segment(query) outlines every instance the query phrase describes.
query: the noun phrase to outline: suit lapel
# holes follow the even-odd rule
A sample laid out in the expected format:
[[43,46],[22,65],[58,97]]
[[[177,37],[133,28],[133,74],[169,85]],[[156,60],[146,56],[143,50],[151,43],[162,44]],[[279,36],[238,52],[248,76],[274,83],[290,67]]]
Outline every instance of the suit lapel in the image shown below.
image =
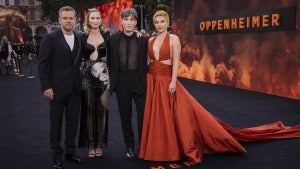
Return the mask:
[[136,40],[137,44],[138,56],[137,55],[138,63],[138,67],[142,66],[141,65],[141,58],[139,57],[143,56],[141,54],[141,50],[139,49],[144,49],[142,47],[142,43],[139,37],[137,37]]
[[[80,58],[82,46],[81,40],[78,34],[74,32],[73,31],[74,35],[74,45],[73,50],[72,52],[67,42],[61,29],[60,28],[58,32],[59,34],[59,40],[61,45],[62,43],[62,47],[63,49],[67,49],[66,51],[68,56],[72,61],[74,66],[75,64],[76,66],[76,64]],[[75,53],[75,54],[73,53],[74,51]]]
[[67,42],[61,29],[60,28],[58,32],[59,34],[59,40],[61,45],[62,43],[62,46],[65,50],[66,48],[68,52],[71,52],[71,50],[68,44],[67,43]]
[[74,65],[76,65],[76,64],[79,60],[81,56],[79,55],[81,55],[82,45],[81,40],[81,36],[80,38],[78,34],[74,32],[74,36],[76,40],[74,41],[77,41],[78,47],[76,51],[76,55],[75,53],[76,57],[75,55]]
[[119,62],[119,56],[120,58],[119,53],[119,49],[120,51],[119,47],[121,39],[122,33],[119,33],[117,39],[116,38],[115,49],[117,50],[113,51],[116,53],[114,60],[114,63],[115,67],[114,65],[115,69],[115,72],[118,72]]

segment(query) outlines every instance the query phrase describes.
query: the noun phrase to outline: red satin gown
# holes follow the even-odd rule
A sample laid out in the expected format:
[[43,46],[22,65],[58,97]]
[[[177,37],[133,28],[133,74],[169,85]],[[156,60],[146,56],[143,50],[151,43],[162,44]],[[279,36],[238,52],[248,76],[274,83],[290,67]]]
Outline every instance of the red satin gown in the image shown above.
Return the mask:
[[196,101],[182,85],[178,80],[176,83],[176,92],[170,96],[168,92],[168,87],[171,80],[172,66],[161,63],[162,60],[170,59],[170,36],[168,33],[161,46],[159,53],[159,60],[155,59],[153,51],[153,45],[155,38],[149,43],[148,50],[148,54],[153,62],[150,62],[149,68],[147,74],[147,92],[141,141],[140,146],[140,152],[139,157],[145,160],[156,161],[174,161],[181,160],[183,156],[195,163],[201,163],[203,153],[211,154],[216,153],[244,153],[247,151],[240,145],[239,141],[248,142],[252,141],[269,140],[300,137],[300,125],[292,127],[285,126],[281,121],[257,127],[241,129],[234,128],[220,120],[210,113]]

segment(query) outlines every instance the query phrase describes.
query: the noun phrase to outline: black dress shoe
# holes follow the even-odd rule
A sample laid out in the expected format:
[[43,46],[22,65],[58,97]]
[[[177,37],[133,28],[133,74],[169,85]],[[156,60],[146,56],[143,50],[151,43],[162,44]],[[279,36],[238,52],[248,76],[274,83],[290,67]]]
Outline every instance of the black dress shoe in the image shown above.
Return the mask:
[[81,163],[82,162],[81,159],[74,154],[68,154],[68,152],[65,156],[65,159],[72,162],[77,163]]
[[54,160],[54,163],[53,168],[56,169],[64,169],[64,166],[61,160]]
[[129,148],[127,151],[126,155],[129,159],[133,159],[134,157],[134,153],[132,148]]

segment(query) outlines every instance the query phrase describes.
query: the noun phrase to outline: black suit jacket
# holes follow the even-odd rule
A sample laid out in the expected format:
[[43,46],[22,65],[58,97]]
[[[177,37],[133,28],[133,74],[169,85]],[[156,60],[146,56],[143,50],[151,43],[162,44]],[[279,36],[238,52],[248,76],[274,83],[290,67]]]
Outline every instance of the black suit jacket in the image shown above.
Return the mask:
[[82,36],[74,32],[75,37],[74,46],[72,52],[64,37],[63,33],[61,29],[60,29],[45,35],[41,44],[39,54],[39,60],[38,69],[39,75],[42,91],[52,88],[54,92],[54,98],[60,98],[75,90],[76,94],[79,95],[81,86],[80,75],[80,70],[79,68],[82,57]]
[[[123,32],[120,32],[110,36],[108,40],[108,60],[110,79],[110,92],[112,93],[116,88],[118,82],[119,66],[119,47],[121,39],[122,33]],[[138,67],[139,75],[141,82],[144,87],[146,87],[146,82],[147,62],[147,52],[148,42],[145,37],[137,37],[138,47]]]

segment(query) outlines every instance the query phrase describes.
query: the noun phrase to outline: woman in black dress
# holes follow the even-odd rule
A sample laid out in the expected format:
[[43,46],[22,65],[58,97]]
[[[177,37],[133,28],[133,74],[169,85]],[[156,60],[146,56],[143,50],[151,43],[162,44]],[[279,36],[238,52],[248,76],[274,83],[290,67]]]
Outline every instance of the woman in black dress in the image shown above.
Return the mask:
[[89,151],[88,156],[92,158],[95,157],[102,157],[102,148],[106,145],[107,141],[108,127],[108,113],[109,91],[108,92],[109,84],[109,78],[106,59],[107,53],[106,39],[109,34],[102,23],[101,17],[101,13],[95,8],[88,10],[85,24],[84,28],[85,34],[85,41],[84,45],[85,57],[82,69],[82,83],[81,116],[79,140],[79,147],[88,147]]
[[0,59],[1,63],[0,64],[0,74],[1,76],[2,65],[4,65],[6,69],[6,75],[10,75],[11,71],[12,71],[11,58],[12,48],[9,41],[8,42],[8,38],[6,36],[2,36],[0,44]]

